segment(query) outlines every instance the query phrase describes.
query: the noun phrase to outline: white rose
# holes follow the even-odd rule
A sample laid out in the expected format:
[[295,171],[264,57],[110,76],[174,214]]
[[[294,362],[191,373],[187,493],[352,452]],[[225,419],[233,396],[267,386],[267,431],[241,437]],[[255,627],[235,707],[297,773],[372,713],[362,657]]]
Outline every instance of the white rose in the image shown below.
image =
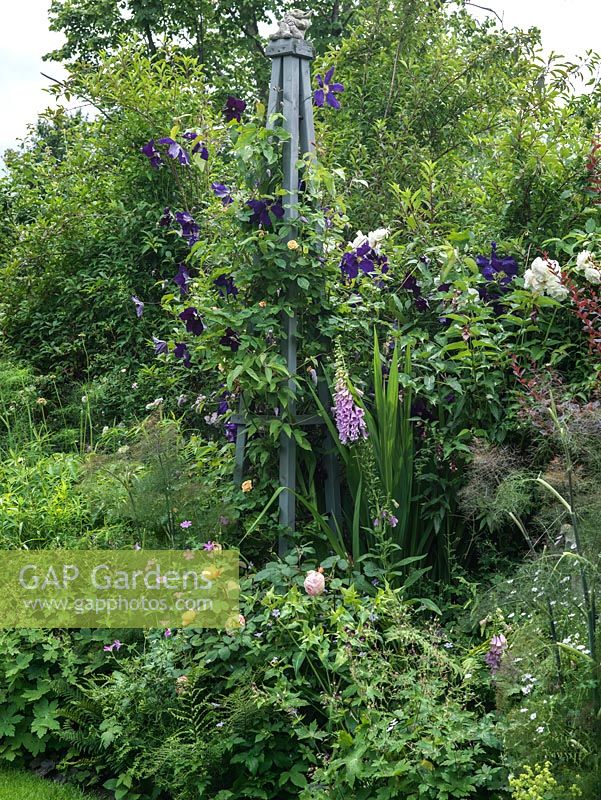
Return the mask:
[[584,275],[586,280],[593,284],[601,284],[601,271],[590,264],[584,267]]
[[380,228],[368,233],[368,240],[370,248],[376,249],[379,243],[386,239],[390,234],[390,230],[386,228]]
[[364,235],[361,231],[358,231],[356,235],[354,240],[350,244],[351,249],[356,249],[362,245],[367,241],[368,241],[368,237]]
[[585,250],[579,253],[577,257],[577,269],[580,270],[586,269],[586,267],[591,266],[589,262],[593,262],[593,257],[591,251]]
[[549,282],[546,286],[546,294],[551,297],[558,300],[562,300],[566,298],[569,294],[569,290],[564,286],[558,280],[554,282]]
[[537,257],[532,263],[530,269],[535,277],[541,280],[545,280],[548,274],[548,270],[547,261],[540,257]]

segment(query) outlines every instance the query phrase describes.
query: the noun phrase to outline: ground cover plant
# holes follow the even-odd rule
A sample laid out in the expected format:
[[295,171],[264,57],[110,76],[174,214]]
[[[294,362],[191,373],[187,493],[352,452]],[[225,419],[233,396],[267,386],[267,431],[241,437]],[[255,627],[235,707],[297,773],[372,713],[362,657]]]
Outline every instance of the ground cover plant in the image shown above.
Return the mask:
[[[289,138],[280,119],[266,116],[267,62],[259,26],[274,9],[269,3],[139,5],[124,17],[102,2],[54,2],[51,23],[67,35],[60,56],[70,68],[56,95],[81,98],[97,110],[93,116],[48,111],[19,150],[8,152],[1,182],[0,541],[3,549],[65,548],[239,550],[241,578],[241,620],[236,630],[1,630],[0,640],[0,759],[8,765],[77,784],[97,796],[125,800],[233,800],[269,798],[596,800],[601,793],[601,642],[599,637],[601,420],[601,241],[598,56],[590,52],[575,64],[541,54],[538,31],[508,31],[474,20],[466,6],[404,0],[314,4],[316,152],[302,158],[293,223],[281,165]],[[278,519],[278,448],[282,435],[294,438],[298,452],[297,531],[283,531]],[[340,470],[341,508],[336,520],[326,514],[324,458],[333,452]],[[298,323],[298,369],[291,375],[281,349],[285,316],[294,313]],[[244,470],[233,480],[240,410],[247,415]],[[17,798],[21,779],[8,771],[2,779]],[[321,426],[299,426],[296,414],[320,417]],[[283,533],[289,550],[277,553]]]

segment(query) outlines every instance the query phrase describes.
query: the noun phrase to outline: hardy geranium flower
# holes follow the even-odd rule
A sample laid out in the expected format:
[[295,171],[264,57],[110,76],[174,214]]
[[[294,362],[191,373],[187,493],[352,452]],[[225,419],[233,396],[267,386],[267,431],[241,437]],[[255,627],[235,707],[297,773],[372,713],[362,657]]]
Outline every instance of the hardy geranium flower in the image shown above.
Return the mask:
[[180,225],[182,237],[187,241],[191,248],[199,239],[199,227],[192,216],[187,210],[182,212],[176,212],[175,217],[176,222]]
[[183,359],[183,363],[185,367],[190,367],[191,363],[191,355],[186,344],[181,342],[176,344],[174,350],[174,356],[179,359]]
[[344,86],[340,83],[331,83],[332,78],[336,67],[332,67],[327,71],[323,77],[319,74],[316,75],[316,80],[319,88],[314,91],[314,103],[319,107],[323,107],[325,103],[335,109],[340,109],[340,103],[335,94],[340,93],[344,91]]
[[201,335],[205,328],[203,321],[196,307],[188,307],[179,314],[179,318],[185,323],[186,330],[196,336]]
[[190,520],[185,520],[180,523],[180,527],[183,529],[187,529],[191,527],[192,525],[192,521]]
[[157,169],[161,166],[162,160],[159,151],[156,150],[155,146],[154,139],[150,139],[148,143],[141,148],[141,152],[149,158],[150,164],[152,168]]
[[223,110],[224,116],[227,123],[235,119],[236,121],[240,122],[242,114],[246,108],[246,103],[240,99],[230,95],[227,98]]
[[511,257],[499,257],[497,254],[497,246],[495,242],[491,242],[491,258],[480,255],[476,256],[476,262],[484,278],[488,281],[496,281],[502,285],[507,285],[517,276],[518,268],[516,261]]
[[152,336],[153,340],[155,352],[156,355],[162,354],[166,354],[168,351],[168,345],[166,341],[156,338],[158,337]]
[[189,284],[191,280],[191,277],[187,267],[183,262],[178,265],[178,271],[172,280],[180,289],[180,294],[183,299],[189,292]]
[[197,140],[192,149],[192,154],[199,153],[201,158],[208,161],[209,155],[208,150],[204,144],[200,141],[198,133],[192,131],[188,131],[183,134],[183,138],[192,141]]
[[214,182],[211,184],[211,188],[216,196],[221,200],[224,206],[233,203],[233,198],[231,195],[231,191],[228,187],[220,183]]
[[118,651],[121,648],[122,644],[119,640],[114,640],[112,644],[110,645],[104,646],[103,649],[106,652],[112,652],[116,650]]
[[140,318],[143,316],[144,308],[144,303],[140,300],[134,295],[132,294],[131,299],[134,304],[136,313],[138,318]]
[[190,164],[190,158],[188,153],[180,144],[170,137],[164,137],[158,140],[158,144],[168,145],[167,154],[171,159],[177,159],[179,163],[186,166]]
[[270,214],[279,219],[284,216],[284,210],[280,200],[272,201],[261,199],[251,199],[245,204],[254,211],[249,220],[250,224],[255,224],[265,228],[271,227],[272,221]]

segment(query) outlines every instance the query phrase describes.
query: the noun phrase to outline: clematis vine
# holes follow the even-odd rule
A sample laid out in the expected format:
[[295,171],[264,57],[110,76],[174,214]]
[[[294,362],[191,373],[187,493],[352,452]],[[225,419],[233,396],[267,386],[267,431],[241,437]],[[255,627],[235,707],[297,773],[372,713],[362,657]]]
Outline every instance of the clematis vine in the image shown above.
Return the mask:
[[233,198],[231,194],[231,190],[223,184],[214,181],[211,185],[212,190],[218,199],[219,198],[222,202],[225,207],[233,202]]
[[189,294],[189,284],[191,280],[191,276],[187,266],[183,263],[178,264],[178,271],[172,280],[180,289],[180,294],[182,298]]
[[254,212],[249,219],[249,223],[258,225],[263,228],[268,228],[272,226],[272,215],[280,220],[284,215],[284,210],[280,200],[272,201],[261,199],[251,199],[245,204]]
[[331,83],[335,69],[335,67],[331,67],[323,76],[317,73],[316,78],[318,86],[314,93],[314,102],[316,106],[323,107],[326,103],[331,107],[338,110],[341,106],[336,94],[344,92],[344,87],[342,83]]
[[382,253],[379,245],[388,235],[389,231],[385,229],[378,229],[365,236],[360,230],[353,241],[349,246],[353,249],[343,255],[340,264],[340,268],[344,276],[349,280],[357,279],[360,271],[368,275],[374,274],[377,270],[384,275],[389,269],[387,256]]
[[162,165],[162,161],[161,156],[159,152],[155,147],[154,139],[150,139],[148,143],[141,148],[141,152],[148,157],[149,161],[152,168],[157,169]]
[[498,257],[496,241],[491,243],[491,254],[490,258],[480,255],[476,256],[476,262],[484,278],[488,281],[495,281],[499,284],[505,286],[509,284],[518,275],[518,267],[516,261],[511,257]]
[[178,161],[181,165],[188,166],[190,163],[190,157],[188,153],[180,144],[170,137],[164,137],[158,140],[159,144],[167,145],[167,155],[171,158]]
[[179,314],[179,318],[185,323],[186,330],[196,336],[200,336],[205,329],[205,326],[199,313],[197,308],[192,306],[187,308]]
[[155,354],[159,355],[168,353],[168,345],[166,341],[153,336],[152,336],[154,346]]
[[191,355],[186,344],[186,343],[178,342],[180,343],[176,343],[174,350],[174,356],[178,359],[182,359],[185,367],[189,368],[191,365]]
[[176,212],[175,217],[175,221],[181,226],[181,235],[187,241],[189,246],[192,247],[195,243],[199,241],[199,235],[200,228],[188,210],[182,212]]
[[246,110],[246,103],[242,100],[231,95],[227,97],[223,110],[223,112],[226,122],[229,122],[233,120],[240,122],[242,113]]
[[166,227],[170,226],[174,218],[170,208],[169,207],[165,207],[162,215],[159,219],[157,224],[161,227]]
[[214,280],[214,285],[220,292],[224,296],[232,295],[234,298],[238,293],[238,289],[235,285],[233,277],[223,274]]
[[193,131],[188,131],[183,134],[183,138],[192,141],[196,141],[192,149],[192,154],[199,153],[201,159],[208,160],[209,156],[208,150],[206,146],[200,141],[200,134]]
[[219,341],[221,345],[228,347],[234,352],[238,350],[240,345],[240,341],[238,335],[231,327],[227,327],[224,334]]
[[144,310],[144,302],[140,300],[135,295],[131,295],[131,299],[134,304],[137,317],[140,318],[143,316]]

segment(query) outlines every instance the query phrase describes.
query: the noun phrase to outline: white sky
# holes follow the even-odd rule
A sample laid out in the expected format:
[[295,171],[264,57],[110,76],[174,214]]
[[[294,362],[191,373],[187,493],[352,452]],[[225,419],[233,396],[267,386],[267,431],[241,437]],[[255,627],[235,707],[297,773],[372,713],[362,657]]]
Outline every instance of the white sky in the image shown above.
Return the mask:
[[[50,0],[0,0],[0,154],[25,134],[26,128],[49,103],[51,98],[43,91],[49,82],[40,75],[41,71],[60,79],[64,73],[60,66],[42,61],[40,56],[60,45],[61,35],[48,31],[47,12]],[[491,7],[502,17],[506,28],[517,26],[526,29],[534,25],[541,28],[545,50],[553,50],[568,56],[580,54],[589,49],[601,50],[601,0],[474,0],[482,5]],[[305,0],[301,5],[311,6],[311,0]],[[471,9],[480,17],[484,12]]]

